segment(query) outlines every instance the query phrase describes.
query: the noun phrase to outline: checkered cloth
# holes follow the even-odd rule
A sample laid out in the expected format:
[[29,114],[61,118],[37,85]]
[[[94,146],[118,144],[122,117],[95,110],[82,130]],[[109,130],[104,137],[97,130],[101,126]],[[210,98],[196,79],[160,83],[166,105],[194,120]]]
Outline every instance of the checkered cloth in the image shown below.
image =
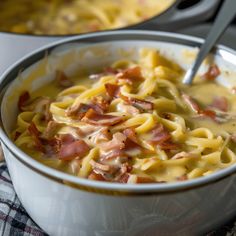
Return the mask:
[[33,221],[29,216],[19,201],[14,191],[12,183],[5,163],[1,163],[0,166],[0,235],[7,236],[46,236],[47,234],[40,229]]
[[[14,191],[13,187],[7,168],[6,164],[4,162],[0,164],[0,235],[7,236],[47,236],[47,234],[40,229],[29,216],[19,201]],[[221,228],[207,234],[207,236],[236,236],[236,221],[231,221],[225,226]]]

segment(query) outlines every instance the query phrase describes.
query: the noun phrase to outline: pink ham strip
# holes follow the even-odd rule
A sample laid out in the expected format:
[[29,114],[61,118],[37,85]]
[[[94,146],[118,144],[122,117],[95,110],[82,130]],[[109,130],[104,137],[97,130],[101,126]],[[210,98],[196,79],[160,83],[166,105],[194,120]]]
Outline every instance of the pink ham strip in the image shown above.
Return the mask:
[[132,81],[143,81],[144,79],[141,72],[141,68],[138,66],[135,67],[126,69],[124,71],[120,72],[117,74],[116,75],[118,79],[126,79]]
[[40,133],[36,126],[33,122],[31,122],[28,128],[28,130],[31,136],[32,136],[35,143],[35,146],[37,150],[41,152],[45,152],[45,149],[40,138]]
[[131,140],[136,143],[139,143],[139,141],[136,135],[135,130],[134,128],[128,128],[124,130],[123,133],[125,136]]
[[113,133],[113,137],[111,141],[103,143],[100,144],[100,147],[102,150],[107,152],[108,151],[116,149],[121,150],[125,147],[126,136],[123,134],[119,132],[118,132],[114,134]]
[[105,86],[106,92],[111,98],[115,98],[119,97],[120,91],[120,86],[119,86],[115,84],[106,83]]
[[92,109],[90,109],[86,112],[85,116],[82,119],[83,122],[94,125],[109,126],[111,126],[120,123],[122,120],[123,122],[123,117],[118,116],[108,115],[99,114]]
[[186,94],[182,94],[182,97],[186,103],[194,112],[199,113],[200,113],[201,110],[199,106],[194,99],[190,97],[190,96]]
[[18,103],[18,107],[20,111],[23,111],[24,109],[25,104],[29,101],[30,97],[30,95],[28,91],[26,91],[22,93],[19,98]]
[[154,106],[154,104],[153,103],[148,101],[135,98],[130,98],[121,94],[118,95],[126,102],[126,103],[131,105],[143,111],[148,111],[153,110]]
[[220,71],[220,70],[217,65],[214,65],[210,66],[207,72],[203,75],[202,76],[203,79],[208,80],[215,80],[217,76],[219,76],[221,72]]
[[211,107],[215,108],[221,111],[226,112],[228,111],[228,100],[223,96],[217,96],[219,97],[215,97],[211,105]]
[[60,129],[62,126],[63,125],[54,121],[49,121],[49,123],[48,123],[46,128],[44,132],[43,132],[41,137],[48,140],[53,138],[56,134],[59,128]]
[[58,85],[65,88],[69,87],[73,85],[73,82],[67,77],[63,71],[57,70],[56,73],[55,80],[57,81]]
[[59,159],[64,160],[68,160],[66,161],[72,160],[76,158],[81,158],[85,156],[89,150],[90,149],[88,145],[82,140],[78,140],[69,144],[63,145],[62,146],[58,154]]
[[203,116],[208,117],[217,122],[217,120],[216,113],[212,110],[205,109],[205,110],[200,108],[196,101],[188,95],[186,94],[182,94],[182,96],[187,105],[196,113],[200,115],[201,116]]
[[165,150],[169,150],[178,149],[179,146],[171,141],[171,137],[170,133],[166,130],[162,124],[158,124],[152,131],[153,137],[150,141],[152,144],[157,145],[162,149]]

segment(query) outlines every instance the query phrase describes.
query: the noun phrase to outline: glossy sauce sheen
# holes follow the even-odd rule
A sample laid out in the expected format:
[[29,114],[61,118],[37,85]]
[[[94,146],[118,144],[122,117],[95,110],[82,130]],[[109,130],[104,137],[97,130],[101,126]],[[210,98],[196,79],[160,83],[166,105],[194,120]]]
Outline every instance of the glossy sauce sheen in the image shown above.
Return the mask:
[[[13,133],[16,144],[27,153],[39,161],[49,166],[74,175],[95,180],[125,183],[141,183],[182,181],[194,178],[205,176],[234,164],[236,160],[235,154],[236,130],[236,111],[235,94],[230,90],[218,84],[215,79],[221,73],[217,65],[210,67],[208,72],[195,80],[194,84],[189,87],[181,83],[184,70],[178,65],[164,57],[154,49],[140,49],[140,58],[136,61],[121,60],[101,69],[100,73],[69,78],[62,72],[57,72],[54,81],[30,94],[30,98],[22,107],[23,111],[19,113],[17,126]],[[47,101],[42,96],[50,97],[50,119],[45,121],[45,109],[39,108],[43,101]],[[52,120],[56,126],[56,131],[51,129],[48,135],[46,131]],[[209,79],[209,74],[213,67],[219,72]],[[58,139],[60,144],[55,151],[55,143]],[[35,98],[39,98],[38,102],[33,102]],[[64,89],[62,85],[70,85]]]

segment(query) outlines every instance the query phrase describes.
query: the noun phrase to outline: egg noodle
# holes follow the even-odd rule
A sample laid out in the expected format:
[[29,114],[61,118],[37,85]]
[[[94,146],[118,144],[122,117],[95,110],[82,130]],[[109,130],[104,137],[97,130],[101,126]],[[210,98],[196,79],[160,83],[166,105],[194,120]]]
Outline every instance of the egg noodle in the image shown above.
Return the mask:
[[8,31],[17,33],[55,35],[72,34],[117,28],[123,27],[141,22],[161,13],[173,4],[174,0],[159,0],[155,1],[151,0],[74,0],[42,0],[38,1],[26,0],[9,0],[5,1],[0,1],[0,8],[1,12],[0,19],[0,31]]
[[[207,73],[190,87],[181,83],[183,72],[182,68],[178,65],[164,57],[154,49],[142,48],[137,62],[124,59],[117,61],[99,73],[69,78],[62,71],[57,71],[54,81],[29,95],[27,91],[19,97],[19,106],[20,112],[17,118],[17,126],[13,133],[13,138],[17,146],[42,163],[65,172],[84,178],[105,181],[128,183],[168,182],[179,181],[205,176],[234,164],[236,159],[234,146],[236,126],[233,103],[234,95],[227,89],[216,83],[214,79],[220,72],[217,66],[211,67]],[[224,93],[224,97],[218,95]]]

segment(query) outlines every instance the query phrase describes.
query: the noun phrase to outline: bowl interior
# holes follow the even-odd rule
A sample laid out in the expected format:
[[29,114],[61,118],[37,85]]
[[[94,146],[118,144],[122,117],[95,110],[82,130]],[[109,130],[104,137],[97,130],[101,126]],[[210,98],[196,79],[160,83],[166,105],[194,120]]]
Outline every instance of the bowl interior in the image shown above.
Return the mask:
[[[135,60],[138,56],[139,49],[144,48],[154,48],[163,55],[179,64],[186,70],[192,63],[198,51],[197,47],[191,47],[172,43],[143,41],[136,40],[128,41],[98,43],[94,45],[74,43],[65,44],[55,48],[51,52],[35,63],[31,65],[23,71],[19,71],[18,75],[10,85],[5,94],[2,105],[2,118],[4,126],[8,134],[13,130],[16,120],[18,110],[17,109],[17,104],[19,96],[21,95],[23,91],[33,91],[45,85],[54,79],[56,70],[64,71],[69,76],[73,76],[82,73],[96,73],[101,68],[108,66],[117,60],[125,58],[131,60]],[[225,86],[230,87],[236,86],[236,69],[229,63],[225,61],[219,56],[211,54],[203,63],[198,73],[200,74],[204,73],[212,62],[216,63],[221,68],[221,74],[218,78],[218,81]],[[8,114],[12,114],[9,118]]]
[[[99,68],[109,65],[116,60],[123,58],[134,60],[137,59],[139,48],[154,48],[159,51],[163,55],[181,65],[183,69],[187,69],[193,61],[198,51],[197,47],[201,41],[190,37],[184,37],[183,41],[180,40],[181,36],[175,36],[172,34],[168,41],[168,37],[164,33],[164,37],[157,36],[157,40],[143,39],[142,38],[146,36],[138,31],[142,36],[140,39],[131,39],[139,37],[132,36],[129,40],[129,34],[133,35],[134,33],[127,32],[123,39],[119,32],[106,33],[109,35],[115,35],[123,40],[109,40],[109,36],[105,43],[104,41],[95,43],[88,40],[88,42],[78,42],[77,37],[70,40],[66,40],[62,43],[58,43],[44,48],[18,62],[4,74],[1,81],[12,80],[3,97],[1,107],[1,117],[5,131],[9,136],[14,128],[18,111],[17,106],[19,96],[24,90],[32,91],[48,83],[54,79],[56,70],[62,70],[69,76],[87,72],[92,73],[96,72]],[[218,78],[219,83],[230,88],[236,86],[236,57],[233,51],[224,47],[220,47],[206,59],[199,70],[199,74],[204,73],[212,62],[216,63],[220,68],[221,74]],[[69,177],[66,179],[75,180],[78,182],[83,182],[87,184],[96,181],[82,180],[80,178],[58,173],[55,169],[53,172],[60,176]],[[181,186],[184,187],[187,183],[175,184],[167,184],[171,187]],[[218,178],[217,173],[205,178],[204,179]],[[145,189],[145,186],[134,187],[135,188]],[[186,182],[196,182],[200,180],[191,180]],[[229,172],[229,170],[223,170],[220,172]],[[109,184],[114,187],[115,185]]]

